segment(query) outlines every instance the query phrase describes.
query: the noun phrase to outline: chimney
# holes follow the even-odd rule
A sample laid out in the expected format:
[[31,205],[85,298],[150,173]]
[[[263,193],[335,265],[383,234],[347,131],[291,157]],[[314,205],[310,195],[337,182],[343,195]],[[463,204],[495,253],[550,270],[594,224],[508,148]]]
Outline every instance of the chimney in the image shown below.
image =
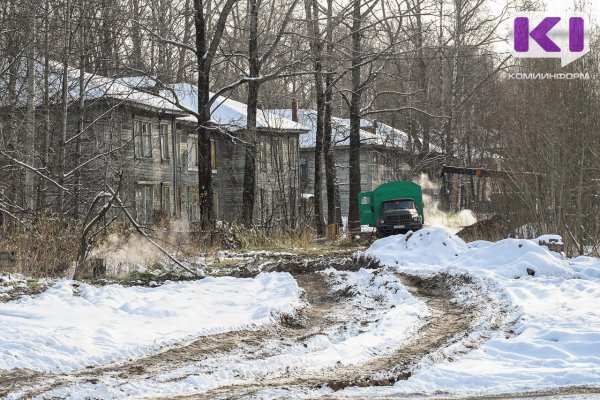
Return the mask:
[[294,122],[298,122],[299,121],[298,114],[298,102],[296,98],[293,98],[292,101],[291,116],[292,114],[291,118]]

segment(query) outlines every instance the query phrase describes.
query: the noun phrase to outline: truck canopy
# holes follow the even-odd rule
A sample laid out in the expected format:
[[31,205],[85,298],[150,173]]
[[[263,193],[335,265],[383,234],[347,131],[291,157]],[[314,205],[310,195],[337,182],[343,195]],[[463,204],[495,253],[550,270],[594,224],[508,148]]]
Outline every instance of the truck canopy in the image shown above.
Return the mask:
[[359,193],[358,197],[359,205],[360,219],[361,225],[368,225],[374,227],[376,226],[376,220],[381,217],[381,211],[382,203],[388,200],[401,199],[412,199],[415,203],[417,211],[424,221],[422,193],[421,186],[413,182],[407,181],[396,181],[382,184],[372,191]]

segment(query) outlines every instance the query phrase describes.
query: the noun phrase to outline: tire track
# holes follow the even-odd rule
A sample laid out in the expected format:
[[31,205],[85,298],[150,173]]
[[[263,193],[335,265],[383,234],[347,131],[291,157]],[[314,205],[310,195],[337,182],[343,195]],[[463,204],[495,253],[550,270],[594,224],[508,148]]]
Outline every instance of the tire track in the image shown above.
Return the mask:
[[[291,272],[303,290],[307,306],[294,315],[282,316],[279,323],[261,330],[232,332],[203,337],[193,341],[165,348],[142,358],[114,363],[61,374],[40,373],[26,370],[17,370],[0,374],[0,397],[20,391],[24,399],[42,395],[52,390],[88,383],[92,384],[123,385],[141,380],[161,378],[161,382],[178,381],[198,373],[198,368],[209,375],[219,368],[218,358],[229,357],[244,361],[259,360],[282,354],[290,346],[305,342],[310,337],[345,328],[351,324],[367,325],[378,319],[386,309],[357,311],[355,305],[351,304],[352,291],[333,291],[331,278],[316,272],[331,265],[325,260],[308,260],[287,257],[283,264],[270,259],[263,263],[256,262],[253,269],[242,267],[243,276],[251,276],[263,270]],[[340,366],[315,373],[308,373],[302,369],[254,382],[219,387],[200,394],[181,398],[243,398],[260,395],[264,390],[296,390],[300,393],[324,387],[338,391],[350,386],[387,386],[409,377],[415,369],[427,364],[458,356],[475,348],[499,330],[506,330],[509,312],[497,299],[481,293],[469,276],[455,276],[442,273],[426,277],[398,273],[399,280],[417,298],[425,302],[431,313],[423,322],[423,326],[402,346],[362,364]],[[484,321],[484,307],[493,307],[497,312],[496,320]],[[344,269],[351,267],[351,259],[335,257],[335,262]],[[470,301],[465,301],[464,291],[473,293]],[[165,380],[164,373],[178,371]],[[185,371],[190,365],[196,367],[190,372]]]
[[[204,398],[220,399],[261,398],[265,390],[291,391],[291,397],[299,393],[326,388],[338,391],[350,386],[389,386],[400,380],[408,379],[412,373],[420,364],[459,356],[479,346],[499,329],[504,329],[504,325],[512,325],[506,318],[509,313],[502,309],[503,305],[493,304],[499,310],[497,320],[483,322],[482,310],[473,303],[480,303],[484,308],[497,300],[483,294],[475,301],[466,302],[456,294],[467,289],[479,293],[478,289],[468,276],[455,276],[442,273],[429,277],[422,277],[414,275],[399,274],[404,285],[413,295],[426,303],[431,313],[419,331],[405,344],[391,354],[378,357],[366,363],[342,367],[320,374],[305,374],[247,384],[228,386],[214,389],[199,395],[177,397],[181,399]],[[486,331],[478,331],[475,337],[470,337],[470,333],[483,324]],[[456,349],[447,351],[451,346]]]
[[[314,269],[307,268],[305,260],[300,260],[300,273],[292,273],[300,286],[304,289],[304,297],[309,306],[300,309],[296,315],[282,316],[279,323],[261,330],[236,331],[202,337],[188,343],[163,348],[157,352],[141,358],[88,368],[71,372],[55,374],[20,369],[11,371],[0,371],[0,398],[19,391],[25,399],[38,396],[52,390],[77,384],[88,383],[96,384],[117,378],[123,380],[146,379],[218,356],[234,355],[251,359],[271,356],[273,351],[263,348],[264,343],[268,341],[293,343],[299,342],[330,329],[344,326],[357,317],[347,312],[348,294],[331,291],[331,281],[324,275],[316,273]],[[280,269],[294,271],[294,266],[287,265]],[[259,271],[244,274],[248,276],[255,275]],[[280,350],[283,346],[274,346]],[[321,269],[327,268],[324,264]]]

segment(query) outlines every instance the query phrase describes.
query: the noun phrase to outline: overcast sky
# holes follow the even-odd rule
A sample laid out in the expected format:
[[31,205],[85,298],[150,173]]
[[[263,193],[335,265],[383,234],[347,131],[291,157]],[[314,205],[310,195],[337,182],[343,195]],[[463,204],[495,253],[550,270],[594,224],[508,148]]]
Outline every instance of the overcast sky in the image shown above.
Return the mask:
[[[540,0],[540,3],[545,3],[547,11],[559,13],[565,13],[573,10],[576,2],[585,4],[585,8],[592,19],[597,23],[600,21],[600,0]],[[490,8],[493,10],[500,10],[507,5],[507,0],[489,0]]]

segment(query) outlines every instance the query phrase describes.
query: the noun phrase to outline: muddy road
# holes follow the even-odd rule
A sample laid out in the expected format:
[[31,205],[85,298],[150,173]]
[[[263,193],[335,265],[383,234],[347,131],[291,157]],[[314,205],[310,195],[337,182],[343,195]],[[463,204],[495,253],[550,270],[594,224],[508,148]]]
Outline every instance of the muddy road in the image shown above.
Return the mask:
[[[370,357],[368,361],[355,364],[340,363],[322,368],[300,363],[278,367],[261,366],[249,372],[251,366],[261,365],[263,360],[280,360],[300,345],[310,354],[314,341],[328,339],[333,343],[353,337],[375,325],[390,308],[383,295],[357,294],[357,289],[347,282],[340,284],[342,275],[322,271],[329,268],[345,271],[357,271],[364,263],[354,261],[348,254],[309,259],[296,256],[287,255],[274,257],[259,257],[231,271],[233,276],[250,277],[262,271],[282,271],[291,273],[303,289],[306,306],[293,315],[282,316],[278,322],[264,329],[233,332],[203,337],[193,341],[164,348],[145,357],[61,374],[41,373],[24,370],[0,372],[0,397],[23,398],[60,398],[80,387],[105,387],[126,398],[141,385],[156,387],[157,398],[217,398],[278,397],[273,393],[302,393],[321,388],[334,397],[336,392],[349,386],[387,386],[409,377],[415,369],[463,354],[477,347],[494,334],[509,335],[512,324],[506,305],[490,294],[482,294],[468,277],[443,274],[421,277],[375,268],[372,279],[386,279],[391,282],[385,289],[394,290],[393,279],[405,286],[413,296],[425,303],[429,312],[412,335],[396,347]],[[181,393],[176,389],[185,383],[199,381],[199,376],[203,377],[201,389],[195,391],[189,383]],[[230,366],[225,380],[219,379],[224,365]],[[492,307],[495,317],[490,320],[488,311]]]

